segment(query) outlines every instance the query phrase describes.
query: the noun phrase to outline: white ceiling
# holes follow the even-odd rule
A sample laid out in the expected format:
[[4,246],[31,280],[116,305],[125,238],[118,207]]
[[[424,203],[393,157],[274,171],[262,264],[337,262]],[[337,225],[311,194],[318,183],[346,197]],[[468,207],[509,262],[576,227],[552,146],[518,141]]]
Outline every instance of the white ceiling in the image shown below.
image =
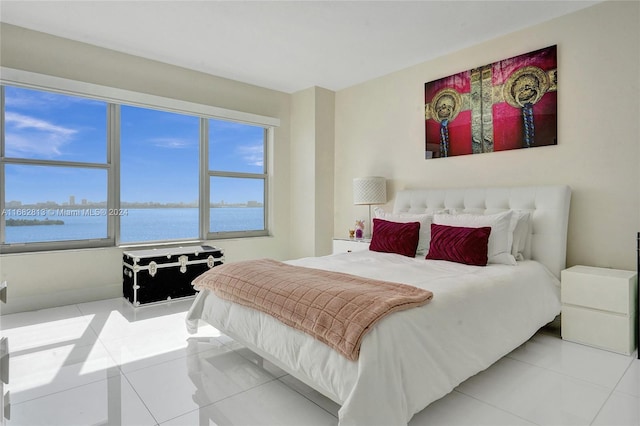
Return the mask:
[[514,31],[593,5],[599,1],[457,1],[256,1],[24,1],[0,0],[0,21],[195,70],[289,93],[315,86],[339,90]]

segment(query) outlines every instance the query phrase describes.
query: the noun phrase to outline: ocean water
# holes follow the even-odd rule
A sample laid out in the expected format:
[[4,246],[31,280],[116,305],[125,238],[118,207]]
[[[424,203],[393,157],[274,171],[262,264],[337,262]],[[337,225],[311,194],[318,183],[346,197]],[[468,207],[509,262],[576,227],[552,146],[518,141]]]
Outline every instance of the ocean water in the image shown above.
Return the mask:
[[[14,219],[63,220],[65,225],[5,226],[5,242],[10,243],[39,242],[102,238],[107,238],[107,209],[88,209],[80,210],[60,209],[35,212],[6,209],[5,217]],[[121,242],[128,243],[163,240],[190,239],[198,239],[198,220],[199,216],[197,208],[160,208],[156,209],[122,209],[118,212],[121,222]],[[222,232],[264,229],[264,209],[260,207],[245,208],[216,208],[210,210],[210,232]]]

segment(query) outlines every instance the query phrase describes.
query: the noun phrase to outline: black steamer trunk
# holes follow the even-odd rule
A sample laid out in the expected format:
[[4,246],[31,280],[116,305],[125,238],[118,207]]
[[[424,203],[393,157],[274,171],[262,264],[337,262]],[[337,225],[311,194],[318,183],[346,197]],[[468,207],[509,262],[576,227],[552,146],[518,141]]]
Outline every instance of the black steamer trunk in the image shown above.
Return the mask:
[[222,249],[209,246],[190,246],[185,247],[127,251],[123,252],[123,296],[134,306],[193,296],[197,293],[191,284],[194,279],[211,268],[220,265],[224,262],[224,254]]

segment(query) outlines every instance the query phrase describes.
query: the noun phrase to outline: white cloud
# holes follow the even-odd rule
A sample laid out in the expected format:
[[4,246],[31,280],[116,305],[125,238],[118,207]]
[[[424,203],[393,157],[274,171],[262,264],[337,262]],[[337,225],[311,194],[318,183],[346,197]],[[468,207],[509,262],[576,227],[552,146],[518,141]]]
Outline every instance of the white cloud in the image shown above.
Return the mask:
[[6,141],[7,156],[35,156],[53,157],[61,155],[61,148],[70,141],[78,130],[56,125],[48,121],[12,112],[5,112],[5,124],[7,128],[5,141]]
[[240,155],[249,165],[262,167],[264,158],[263,147],[262,143],[255,145],[248,145],[240,146],[236,149]]
[[8,123],[18,129],[32,129],[47,132],[56,137],[69,137],[76,133],[76,130],[67,128],[50,123],[44,120],[39,119],[12,112],[5,112],[5,122]]
[[189,147],[193,145],[191,141],[179,138],[153,138],[148,140],[152,145],[159,147],[173,149],[180,149]]
[[22,90],[16,91],[14,89],[13,93],[6,93],[5,98],[5,107],[8,109],[30,109],[40,109],[47,106],[47,103],[43,100],[41,96],[30,96]]
[[98,106],[106,108],[106,102],[68,95],[48,92],[33,91],[28,89],[11,88],[7,87],[5,97],[5,104],[7,108],[26,110],[52,110],[62,112],[62,109],[75,105],[90,106]]
[[47,143],[40,139],[35,139],[31,137],[26,137],[20,134],[7,132],[6,137],[6,154],[8,157],[47,158],[53,158],[61,155],[61,144]]

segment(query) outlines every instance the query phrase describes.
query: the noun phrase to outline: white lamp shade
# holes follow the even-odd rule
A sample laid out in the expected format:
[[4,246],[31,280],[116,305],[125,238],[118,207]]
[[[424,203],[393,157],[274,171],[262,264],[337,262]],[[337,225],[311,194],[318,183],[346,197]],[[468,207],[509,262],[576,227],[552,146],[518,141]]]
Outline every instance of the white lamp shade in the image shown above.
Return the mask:
[[354,204],[365,204],[369,205],[376,204],[384,204],[387,202],[386,191],[386,179],[383,177],[364,177],[362,178],[355,178],[353,181],[353,190]]

